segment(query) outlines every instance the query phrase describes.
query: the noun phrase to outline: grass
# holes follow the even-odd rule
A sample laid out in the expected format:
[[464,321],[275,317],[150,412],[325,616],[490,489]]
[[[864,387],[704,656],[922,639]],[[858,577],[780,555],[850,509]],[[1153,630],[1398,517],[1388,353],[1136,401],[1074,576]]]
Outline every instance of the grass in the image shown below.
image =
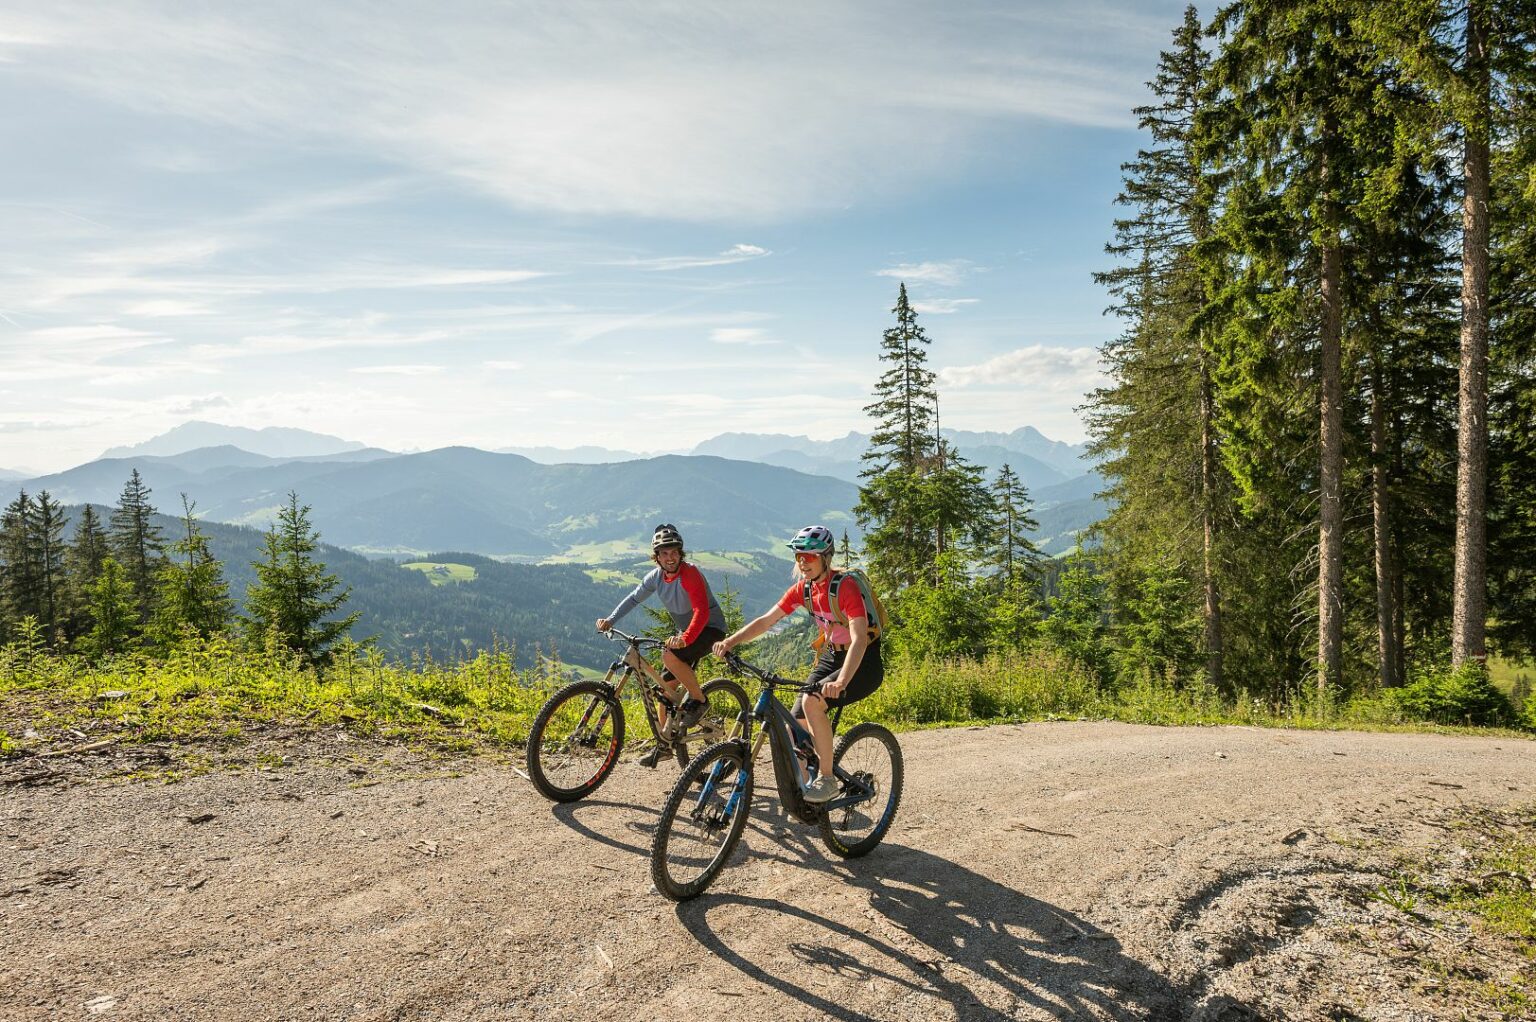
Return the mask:
[[448,562],[415,561],[402,564],[403,568],[421,571],[425,574],[434,586],[460,583],[474,581],[478,576],[477,570],[471,566]]
[[[233,741],[252,725],[309,728],[340,724],[360,733],[449,749],[520,746],[534,716],[550,692],[574,679],[598,675],[549,660],[519,669],[505,649],[447,663],[418,658],[407,664],[390,663],[375,651],[350,647],[323,673],[282,650],[252,651],[215,638],[157,656],[131,653],[98,663],[15,644],[0,648],[0,757],[74,741],[68,730],[88,723],[125,741]],[[1338,707],[1305,695],[1286,702],[1223,696],[1209,687],[1150,677],[1104,689],[1058,653],[1036,650],[974,661],[894,662],[878,692],[848,709],[845,721],[876,720],[897,730],[983,723],[1062,719],[1104,719],[1156,725],[1207,725],[1380,730],[1514,735],[1519,733],[1487,728],[1441,726],[1413,719],[1400,701],[1359,699]],[[627,709],[632,737],[646,732],[637,702]],[[718,668],[706,661],[700,674],[715,677]]]
[[1434,924],[1435,918],[1449,913],[1479,931],[1507,944],[1515,956],[1494,970],[1485,949],[1475,970],[1458,966],[1458,962],[1426,962],[1425,966],[1454,982],[1459,1000],[1479,1003],[1510,1018],[1527,1018],[1536,1004],[1536,883],[1536,806],[1514,811],[1485,810],[1467,815],[1452,827],[1456,847],[1433,858],[1408,857],[1399,862],[1389,880],[1376,894],[1376,899]]

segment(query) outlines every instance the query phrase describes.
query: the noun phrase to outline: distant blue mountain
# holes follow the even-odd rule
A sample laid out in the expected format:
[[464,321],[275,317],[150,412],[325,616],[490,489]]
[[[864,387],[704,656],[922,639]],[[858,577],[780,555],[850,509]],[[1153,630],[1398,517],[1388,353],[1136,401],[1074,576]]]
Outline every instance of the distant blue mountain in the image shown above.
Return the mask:
[[365,449],[363,444],[301,429],[282,427],[268,427],[260,430],[196,421],[191,421],[139,444],[110,448],[101,458],[123,458],[141,456],[172,456],[195,450],[223,446],[233,446],[249,452],[275,458],[322,456]]
[[[986,467],[992,475],[1006,462],[1029,490],[1065,483],[1095,471],[1084,446],[1052,441],[1032,427],[1023,427],[1010,433],[943,430],[943,435],[972,463]],[[869,435],[852,431],[843,437],[820,442],[804,436],[780,434],[724,433],[693,447],[692,454],[758,461],[859,483],[862,454],[868,449]]]
[[64,503],[114,503],[131,471],[137,468],[159,507],[173,509],[184,491],[208,520],[265,527],[291,489],[313,508],[313,521],[329,543],[375,553],[412,553],[450,549],[501,557],[540,558],[563,553],[584,561],[608,560],[627,552],[648,550],[650,531],[662,520],[678,525],[691,545],[710,550],[777,550],[793,530],[816,521],[859,536],[851,515],[858,489],[847,482],[769,465],[710,457],[675,456],[600,465],[540,465],[524,457],[459,447],[406,455],[348,453],[363,460],[276,460],[228,447],[167,457],[108,458],[26,482],[28,490],[45,490]]

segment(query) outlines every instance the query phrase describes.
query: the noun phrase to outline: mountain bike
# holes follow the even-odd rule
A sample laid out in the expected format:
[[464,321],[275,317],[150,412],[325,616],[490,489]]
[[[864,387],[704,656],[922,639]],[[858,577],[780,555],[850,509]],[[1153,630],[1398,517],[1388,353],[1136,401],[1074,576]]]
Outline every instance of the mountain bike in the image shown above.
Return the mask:
[[[708,706],[698,724],[679,731],[677,709],[666,694],[659,671],[646,659],[645,652],[665,647],[662,641],[609,629],[608,637],[628,644],[624,653],[612,662],[603,680],[578,680],[558,690],[542,705],[531,726],[525,753],[527,776],[544,796],[556,802],[573,802],[595,792],[612,772],[624,743],[625,715],[621,697],[631,678],[638,678],[640,699],[649,728],[657,743],[672,751],[680,767],[689,764],[689,748],[726,739],[747,711],[748,697],[742,686],[729,678],[718,678],[701,685]],[[662,708],[666,710],[667,724],[661,724]]]
[[[876,847],[890,828],[900,801],[904,770],[901,748],[888,728],[869,722],[858,723],[835,743],[832,769],[841,786],[839,793],[826,803],[808,803],[802,795],[797,757],[813,775],[819,768],[809,733],[776,696],[781,689],[804,693],[817,689],[756,668],[732,653],[725,656],[727,668],[757,678],[761,692],[739,734],[702,750],[685,768],[664,805],[652,843],[651,874],[658,891],[678,902],[701,894],[724,867],[742,835],[751,810],[755,763],[765,740],[770,742],[774,777],[783,810],[803,823],[819,825],[824,842],[835,854],[847,858],[865,855]],[[835,733],[842,707],[833,711],[832,724]],[[751,732],[754,721],[762,726],[754,738]]]

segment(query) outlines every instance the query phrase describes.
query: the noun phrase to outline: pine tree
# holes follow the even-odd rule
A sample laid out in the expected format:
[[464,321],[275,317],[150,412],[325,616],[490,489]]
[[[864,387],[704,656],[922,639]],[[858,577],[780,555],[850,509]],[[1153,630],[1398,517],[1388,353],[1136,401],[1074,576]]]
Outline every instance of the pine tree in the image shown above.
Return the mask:
[[881,360],[887,365],[874,390],[875,399],[864,411],[878,421],[864,456],[863,483],[856,513],[865,533],[865,544],[871,570],[884,589],[894,592],[926,576],[934,554],[934,539],[924,516],[923,478],[934,459],[933,418],[936,401],[933,372],[926,368],[928,339],[912,309],[903,282],[893,309],[897,324],[883,332]]
[[[1222,9],[1215,26],[1225,37],[1211,75],[1224,94],[1203,124],[1204,150],[1240,179],[1226,190],[1218,232],[1240,271],[1228,290],[1221,359],[1215,380],[1232,438],[1223,451],[1252,499],[1257,461],[1273,461],[1274,448],[1256,404],[1282,405],[1299,387],[1316,395],[1317,683],[1320,689],[1337,689],[1343,682],[1345,610],[1345,395],[1354,383],[1354,366],[1347,379],[1343,347],[1350,284],[1345,275],[1346,244],[1360,217],[1369,215],[1361,193],[1391,155],[1370,143],[1392,132],[1380,123],[1391,116],[1378,101],[1386,70],[1352,19],[1368,11],[1358,0],[1240,0]],[[1285,345],[1303,375],[1276,379],[1272,346]]]
[[1137,577],[1147,562],[1163,563],[1171,553],[1182,572],[1199,581],[1207,675],[1219,686],[1224,675],[1223,602],[1221,592],[1222,524],[1232,519],[1232,491],[1220,467],[1208,320],[1202,315],[1209,301],[1207,276],[1196,258],[1196,248],[1209,242],[1218,175],[1199,150],[1196,125],[1210,104],[1209,57],[1196,8],[1189,6],[1150,86],[1157,102],[1135,110],[1153,145],[1124,166],[1125,188],[1117,202],[1132,208],[1135,215],[1116,221],[1116,240],[1106,250],[1131,263],[1096,276],[1118,300],[1114,311],[1131,321],[1127,333],[1104,349],[1115,383],[1092,395],[1090,425],[1116,505],[1103,527],[1107,547],[1115,553],[1106,566],[1112,577],[1124,570]]
[[57,641],[67,616],[67,594],[65,564],[66,546],[63,539],[63,531],[67,520],[60,505],[44,490],[38,496],[35,507],[34,530],[30,540],[38,587],[39,622],[50,642]]
[[126,571],[110,555],[103,560],[100,576],[87,589],[90,604],[91,630],[82,643],[87,650],[100,658],[125,651],[134,645],[137,623],[138,603]]
[[149,621],[153,607],[156,576],[163,557],[163,540],[160,528],[152,522],[156,510],[149,500],[151,491],[134,468],[110,517],[109,539],[111,551],[125,573],[133,589],[138,610],[138,622],[141,627]]
[[108,539],[93,505],[85,504],[81,509],[73,538],[65,555],[65,573],[67,581],[67,607],[65,632],[68,638],[73,640],[85,634],[90,629],[90,605],[89,588],[100,576],[103,563],[108,554]]
[[1005,461],[991,487],[996,517],[993,524],[995,543],[989,559],[1005,589],[1033,576],[1042,553],[1028,535],[1038,530],[1038,523],[1032,516],[1028,490]]
[[207,538],[198,527],[194,504],[182,493],[184,534],[171,545],[172,556],[163,563],[159,571],[155,615],[151,623],[151,634],[162,645],[173,645],[187,633],[206,638],[228,628],[232,613],[232,605],[220,562],[210,553]]
[[351,593],[350,587],[338,590],[340,578],[327,572],[324,564],[313,557],[320,536],[309,525],[310,506],[299,504],[297,493],[291,491],[264,539],[265,560],[252,562],[258,578],[247,590],[245,629],[253,643],[260,646],[272,635],[280,643],[316,662],[323,661],[331,644],[347,633],[360,615],[357,611],[336,620],[325,620],[343,606]]
[[0,515],[0,638],[9,639],[22,619],[28,616],[37,619],[40,587],[31,548],[31,538],[35,530],[36,505],[24,488]]

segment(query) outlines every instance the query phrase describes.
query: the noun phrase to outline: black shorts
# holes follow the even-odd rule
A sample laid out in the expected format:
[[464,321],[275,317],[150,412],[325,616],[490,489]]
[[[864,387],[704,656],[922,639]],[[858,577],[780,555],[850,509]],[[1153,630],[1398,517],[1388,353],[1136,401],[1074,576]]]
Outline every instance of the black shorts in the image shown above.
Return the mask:
[[[707,626],[696,640],[688,645],[677,649],[670,650],[671,653],[690,667],[696,666],[698,662],[711,653],[713,644],[725,638],[725,633],[720,629]],[[664,668],[662,674],[663,680],[672,681],[676,678],[672,672]]]
[[[865,698],[877,690],[883,680],[884,671],[879,639],[868,645],[853,678],[838,697],[824,699],[829,709],[850,704]],[[847,655],[846,650],[839,650],[828,647],[821,654],[807,680],[807,685],[818,684],[833,676],[840,670]],[[796,706],[796,716],[804,716],[798,700]]]

